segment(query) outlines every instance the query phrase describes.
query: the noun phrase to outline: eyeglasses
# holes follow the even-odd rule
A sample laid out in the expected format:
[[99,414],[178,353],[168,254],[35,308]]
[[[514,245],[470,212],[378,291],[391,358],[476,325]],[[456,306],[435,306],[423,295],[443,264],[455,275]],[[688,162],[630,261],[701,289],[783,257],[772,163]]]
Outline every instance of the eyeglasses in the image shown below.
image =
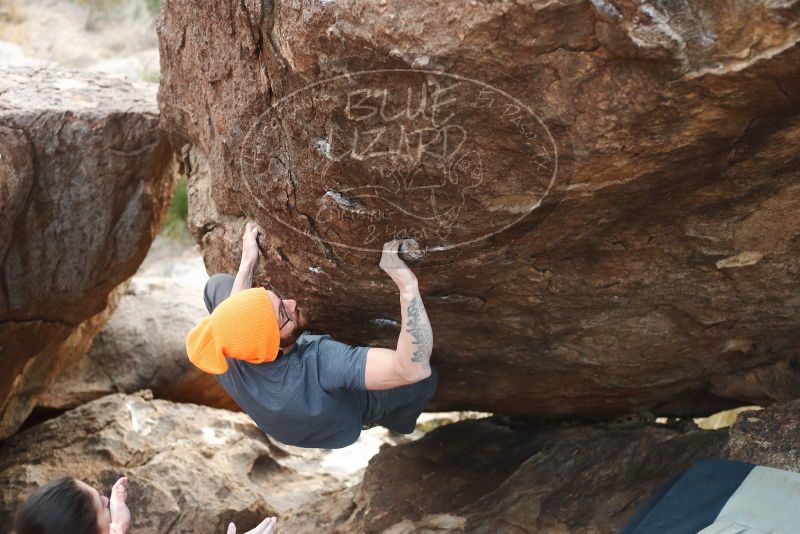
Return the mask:
[[283,300],[281,296],[274,287],[268,280],[267,284],[272,292],[275,293],[279,300],[279,329],[282,329],[288,322],[293,321],[285,306]]
[[[288,322],[293,321],[285,306],[283,300],[281,296],[271,283],[270,281],[267,281],[267,284],[272,292],[275,293],[279,300],[279,330],[283,328]],[[258,247],[261,253],[266,257],[268,256],[262,247],[257,235],[256,242]]]

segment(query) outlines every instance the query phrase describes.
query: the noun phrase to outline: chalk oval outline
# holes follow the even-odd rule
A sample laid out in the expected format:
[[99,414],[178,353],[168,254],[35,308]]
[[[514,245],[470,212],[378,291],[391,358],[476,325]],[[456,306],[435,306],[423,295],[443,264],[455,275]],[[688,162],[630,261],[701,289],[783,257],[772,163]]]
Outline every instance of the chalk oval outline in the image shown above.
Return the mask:
[[[517,218],[504,226],[491,232],[469,240],[445,246],[425,246],[422,252],[440,252],[475,243],[507,230],[521,221],[536,209],[540,207],[549,194],[556,180],[559,168],[558,163],[558,146],[550,131],[539,116],[517,98],[502,90],[484,82],[461,75],[449,73],[443,71],[424,69],[376,69],[345,73],[311,83],[293,91],[279,99],[260,115],[248,130],[243,138],[240,154],[240,172],[245,169],[243,160],[246,142],[265,115],[277,109],[288,100],[292,99],[299,93],[341,79],[381,73],[410,73],[435,75],[472,83],[498,93],[527,111],[530,116],[534,117],[547,134],[553,150],[553,172],[549,182],[547,188],[535,204]],[[382,252],[382,248],[372,248],[342,243],[312,235],[284,221],[270,210],[253,191],[248,179],[242,178],[245,186],[260,208],[268,213],[271,217],[282,225],[315,241],[320,241],[331,245],[353,250],[368,252]]]

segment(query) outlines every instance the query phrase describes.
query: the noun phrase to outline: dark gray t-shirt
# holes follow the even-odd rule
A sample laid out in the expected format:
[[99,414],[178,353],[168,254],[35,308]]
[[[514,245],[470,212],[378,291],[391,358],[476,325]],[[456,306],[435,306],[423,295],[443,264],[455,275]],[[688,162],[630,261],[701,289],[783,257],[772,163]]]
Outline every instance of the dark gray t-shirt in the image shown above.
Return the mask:
[[259,364],[228,358],[229,371],[216,377],[238,405],[251,417],[261,430],[283,443],[306,447],[337,448],[349,445],[357,439],[361,431],[363,410],[357,390],[365,391],[365,372],[367,347],[353,347],[337,342],[330,337],[304,334],[298,338],[295,349],[272,362]]
[[298,338],[295,349],[272,362],[255,364],[231,358],[227,359],[229,369],[225,374],[214,375],[234,400],[254,421],[262,431],[281,442],[290,445],[318,448],[339,448],[352,444],[359,437],[363,424],[380,424],[401,432],[411,432],[417,417],[433,394],[436,384],[435,376],[412,385],[383,391],[367,391],[365,384],[366,357],[369,347],[353,347],[336,341],[329,336],[303,334]]

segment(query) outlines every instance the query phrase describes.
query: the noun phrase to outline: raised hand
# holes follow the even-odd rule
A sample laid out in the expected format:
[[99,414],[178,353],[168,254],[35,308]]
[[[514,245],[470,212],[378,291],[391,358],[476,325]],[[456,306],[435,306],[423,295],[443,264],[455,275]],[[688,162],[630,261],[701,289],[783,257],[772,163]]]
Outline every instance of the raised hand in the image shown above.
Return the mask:
[[379,265],[396,284],[401,291],[405,289],[416,287],[417,279],[406,263],[399,257],[399,250],[402,240],[394,240],[384,243],[381,257]]
[[259,232],[259,227],[254,222],[250,221],[246,223],[242,240],[242,253],[241,264],[254,265],[258,262],[260,252],[257,241]]
[[116,531],[123,533],[129,533],[131,522],[131,515],[126,503],[127,497],[127,489],[128,481],[127,477],[122,477],[116,482],[112,488],[109,503],[109,507],[112,525],[117,527]]

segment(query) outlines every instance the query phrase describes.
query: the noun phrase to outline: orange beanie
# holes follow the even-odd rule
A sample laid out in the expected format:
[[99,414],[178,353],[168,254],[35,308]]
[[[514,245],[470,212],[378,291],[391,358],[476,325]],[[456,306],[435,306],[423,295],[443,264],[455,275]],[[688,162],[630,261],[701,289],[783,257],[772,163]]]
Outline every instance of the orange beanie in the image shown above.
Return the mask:
[[205,318],[191,330],[186,339],[186,349],[190,361],[201,370],[213,374],[221,374],[227,371],[228,367],[225,357],[234,358],[254,363],[261,363],[275,360],[279,349],[280,336],[276,314],[272,304],[264,288],[259,287],[245,290],[235,293],[218,305],[210,316]]

